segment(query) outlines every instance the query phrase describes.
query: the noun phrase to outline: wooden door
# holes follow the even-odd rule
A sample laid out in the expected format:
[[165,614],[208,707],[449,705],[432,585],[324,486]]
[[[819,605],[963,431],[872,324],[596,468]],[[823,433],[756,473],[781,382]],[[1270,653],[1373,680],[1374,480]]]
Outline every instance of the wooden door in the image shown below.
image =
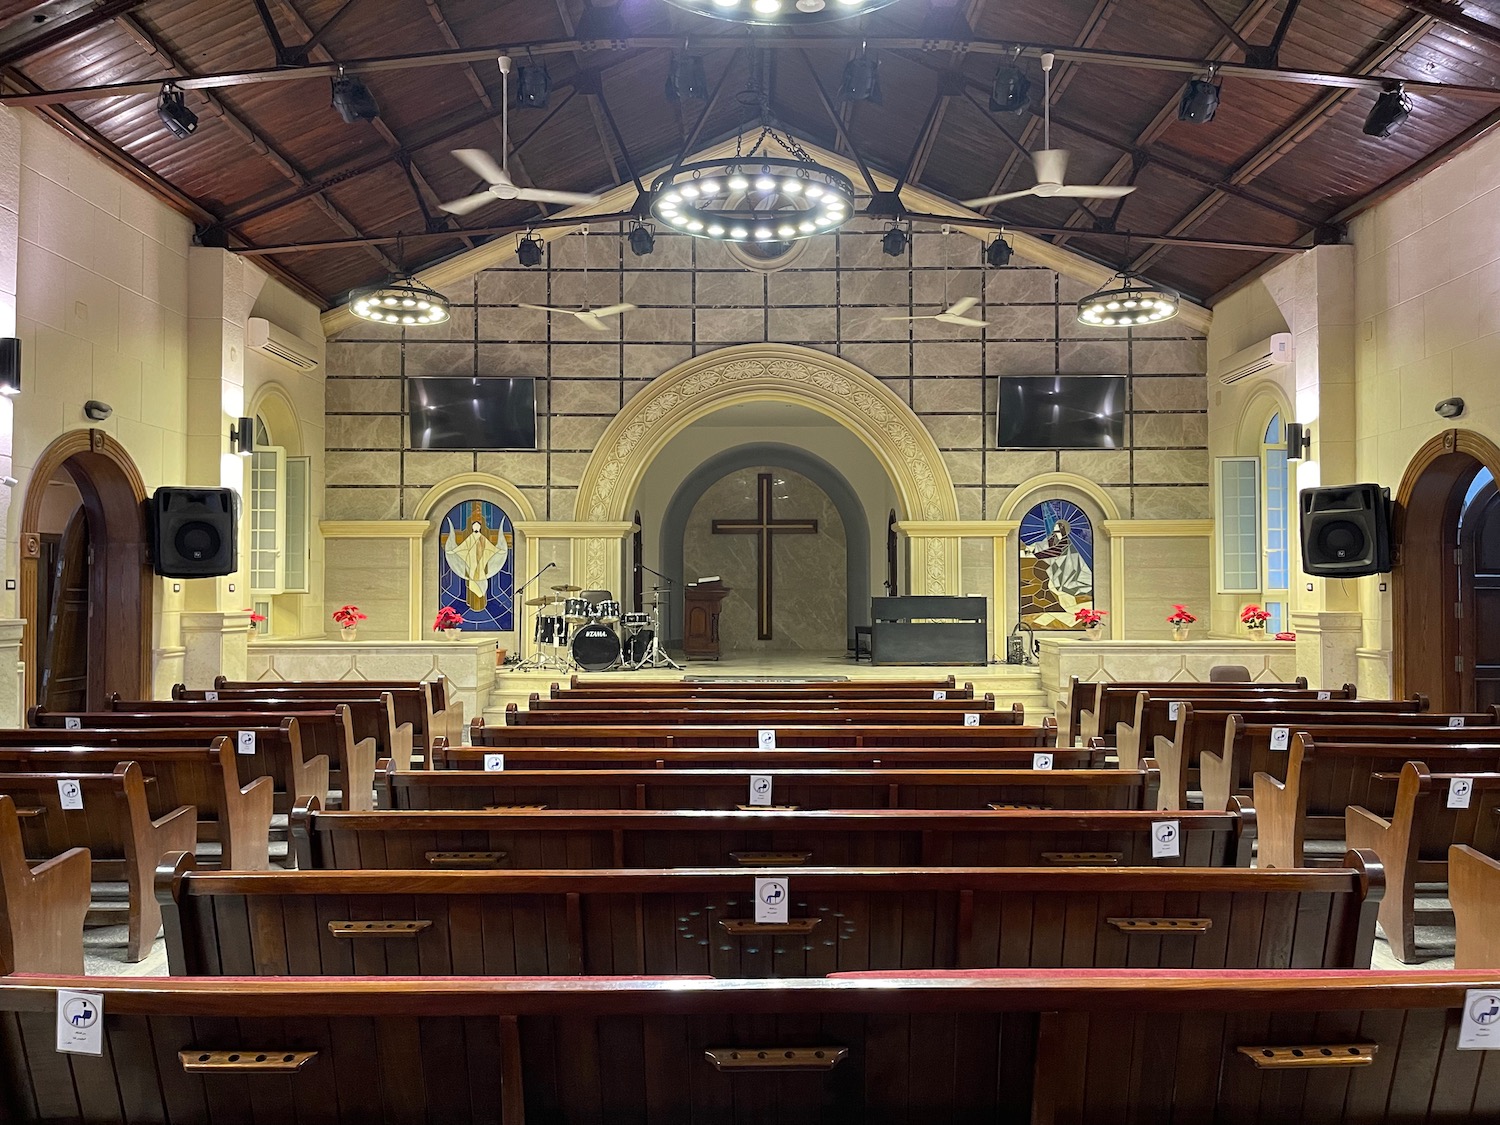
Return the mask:
[[39,680],[39,703],[53,711],[83,710],[88,704],[91,554],[87,515],[81,506],[71,517],[58,544],[54,562],[47,577],[45,601],[40,608],[45,611],[46,633],[41,649],[42,659]]
[[1463,641],[1460,670],[1465,710],[1479,710],[1500,702],[1500,517],[1500,493],[1492,482],[1477,494],[1464,515],[1460,531],[1460,599]]

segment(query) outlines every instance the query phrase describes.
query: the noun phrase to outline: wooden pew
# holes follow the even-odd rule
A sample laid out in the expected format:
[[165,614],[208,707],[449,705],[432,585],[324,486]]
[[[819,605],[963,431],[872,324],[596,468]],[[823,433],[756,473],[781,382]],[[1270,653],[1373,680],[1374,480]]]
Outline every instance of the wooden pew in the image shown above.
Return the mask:
[[859,970],[977,968],[1369,968],[1382,877],[1373,856],[1350,853],[1346,870],[1276,874],[1236,869],[971,869],[799,869],[787,882],[793,897],[786,924],[754,922],[754,878],[783,878],[778,868],[688,871],[199,873],[183,852],[166,858],[156,884],[168,928],[167,948],[172,975],[528,975],[692,973],[726,977],[804,977]]
[[1232,685],[1212,684],[1182,684],[1125,685],[1103,683],[1095,685],[1096,697],[1094,707],[1083,712],[1080,722],[1080,731],[1083,741],[1099,736],[1112,746],[1122,723],[1133,724],[1140,692],[1160,691],[1167,697],[1190,700],[1206,699],[1255,702],[1266,705],[1303,700],[1327,702],[1337,699],[1354,702],[1354,697],[1346,691],[1323,689],[1266,691]]
[[[1500,1117],[1494,1054],[1457,1049],[1472,990],[1494,989],[1495,972],[1132,971],[969,970],[918,980],[900,974],[827,980],[557,979],[122,979],[43,976],[0,980],[0,1067],[12,1083],[7,1125],[252,1122],[307,1121],[328,1125],[435,1122],[495,1125],[629,1121],[650,1125],[734,1121],[757,1125],[810,1125],[815,1122],[994,1122],[1054,1125],[1107,1122],[1387,1125],[1479,1125]],[[56,1052],[58,989],[97,989],[104,1013],[102,1058]]]
[[[326,803],[329,787],[327,755],[304,758],[299,721],[296,717],[286,717],[278,725],[243,728],[253,736],[254,752],[242,752],[238,730],[221,730],[180,727],[133,727],[79,730],[32,728],[21,730],[0,730],[0,748],[89,748],[131,751],[135,748],[183,748],[210,749],[215,737],[229,737],[236,749],[235,760],[241,784],[260,776],[271,776],[274,790],[273,811],[285,814],[302,798],[315,797]],[[131,753],[120,753],[115,760],[129,760]]]
[[1054,721],[1048,716],[1041,725],[945,726],[892,725],[879,727],[836,724],[803,724],[787,727],[765,727],[754,724],[734,725],[708,723],[696,724],[638,725],[628,722],[607,730],[594,726],[549,725],[527,726],[488,726],[479,718],[470,725],[470,744],[501,749],[524,746],[629,747],[758,748],[762,730],[773,729],[776,749],[818,748],[927,747],[961,748],[1054,747],[1056,735]]
[[506,726],[542,726],[597,727],[612,730],[623,726],[720,725],[752,725],[758,728],[798,726],[888,727],[899,726],[949,727],[953,726],[1020,727],[1026,718],[1021,704],[1002,710],[932,710],[855,708],[846,706],[795,709],[779,705],[711,706],[656,708],[639,707],[623,714],[617,709],[520,710],[516,704],[508,704],[505,712]]
[[1187,691],[1203,688],[1221,689],[1225,697],[1298,694],[1308,690],[1305,677],[1289,682],[1215,683],[1199,681],[1086,681],[1070,675],[1066,696],[1058,700],[1056,709],[1060,725],[1073,741],[1086,741],[1112,729],[1118,717],[1111,718],[1106,726],[1099,712],[1099,694],[1102,687],[1112,687],[1130,691],[1176,688]]
[[198,839],[219,841],[223,866],[237,870],[265,870],[269,865],[269,837],[273,793],[271,777],[261,775],[241,787],[237,771],[234,748],[229,739],[220,737],[208,749],[131,747],[127,749],[63,747],[49,748],[0,748],[0,773],[52,773],[66,775],[112,773],[124,760],[137,763],[146,780],[145,788],[151,816],[160,820],[186,804],[197,809]]
[[[1456,775],[1431,773],[1425,763],[1408,761],[1400,769],[1394,808],[1389,817],[1384,817],[1354,804],[1346,810],[1346,838],[1352,847],[1367,848],[1378,854],[1388,876],[1388,893],[1380,908],[1380,924],[1397,959],[1409,963],[1420,960],[1413,935],[1416,923],[1415,890],[1417,883],[1451,883],[1448,861],[1451,847],[1460,844],[1473,845],[1488,853],[1500,853],[1500,774]],[[1464,776],[1470,792],[1465,808],[1449,808],[1448,795],[1454,776]]]
[[214,689],[226,698],[225,693],[253,692],[253,697],[292,700],[323,697],[329,691],[350,699],[376,697],[382,692],[392,693],[398,724],[412,724],[414,748],[423,750],[437,737],[460,738],[464,726],[463,705],[445,676],[440,675],[430,680],[365,680],[231,681],[222,676],[215,678]]
[[549,686],[549,700],[577,699],[588,700],[608,699],[653,700],[663,699],[780,701],[802,704],[845,702],[863,703],[897,701],[918,706],[933,700],[961,701],[978,699],[972,682],[934,687],[872,686],[866,681],[817,685],[753,684],[730,685],[701,690],[701,684],[642,682],[621,686],[597,688],[590,685],[567,688],[555,682]]
[[894,747],[761,750],[752,746],[695,748],[501,746],[435,747],[433,765],[435,769],[484,769],[487,753],[502,752],[506,769],[550,769],[586,771],[602,769],[731,768],[745,769],[786,768],[867,769],[882,768],[927,769],[972,768],[1015,769],[1034,768],[1038,752],[1052,755],[1054,770],[1102,768],[1105,764],[1104,751],[1091,748],[1062,749],[1017,747]]
[[[828,694],[841,698],[855,698],[865,694],[886,697],[899,693],[929,693],[936,690],[973,690],[972,681],[959,686],[955,676],[929,679],[877,680],[810,680],[801,682],[771,679],[735,678],[665,681],[641,680],[629,677],[581,676],[575,674],[570,677],[568,690],[579,694],[598,693],[611,695],[664,693],[669,694],[689,693],[710,695],[720,693],[775,697],[812,696]],[[561,690],[554,684],[553,696]]]
[[331,711],[343,706],[349,710],[351,735],[356,742],[368,738],[374,741],[377,760],[385,757],[409,763],[413,755],[413,730],[411,724],[398,722],[393,696],[388,690],[370,698],[343,698],[330,693],[304,698],[274,698],[233,695],[216,699],[196,698],[213,692],[185,692],[169,701],[136,700],[128,702],[111,696],[111,710],[135,713],[187,713],[225,711],[274,714]]
[[[57,855],[71,848],[84,848],[90,857],[92,883],[122,882],[126,883],[127,961],[136,962],[147,956],[163,922],[153,888],[156,867],[165,854],[194,850],[196,842],[197,814],[193,806],[180,806],[161,818],[150,816],[144,776],[136,762],[125,762],[109,773],[0,773],[0,792],[11,798],[19,812],[21,839],[26,855],[32,860]],[[82,808],[64,809],[59,785],[65,782],[77,788]],[[94,904],[93,913],[105,913],[104,908]]]
[[1356,805],[1387,817],[1394,811],[1397,787],[1392,781],[1407,761],[1419,759],[1436,765],[1445,772],[1483,773],[1500,771],[1500,744],[1476,745],[1438,745],[1430,743],[1368,744],[1316,741],[1304,732],[1293,733],[1285,783],[1262,772],[1254,778],[1255,805],[1260,819],[1259,867],[1303,867],[1305,839],[1343,839],[1347,807]]
[[[373,774],[378,752],[373,738],[356,739],[349,707],[343,704],[324,709],[288,708],[298,720],[304,756],[327,756],[330,786],[339,788],[344,805],[352,810],[373,808]],[[150,704],[152,710],[55,713],[34,707],[30,725],[40,729],[180,728],[202,732],[211,739],[222,736],[237,740],[238,731],[270,725],[271,714],[263,710],[203,710],[192,704],[173,707],[172,703]]]
[[[986,693],[979,698],[954,696],[935,699],[925,696],[907,698],[899,697],[760,697],[721,694],[705,697],[701,695],[629,694],[616,696],[566,693],[551,698],[532,693],[526,706],[529,711],[586,711],[591,710],[646,711],[730,709],[735,710],[768,707],[780,709],[832,711],[846,708],[869,711],[994,711],[996,707],[994,693]],[[1024,711],[1017,703],[1011,710]]]
[[1248,866],[1254,833],[1254,812],[1178,813],[1179,856],[1152,859],[1152,824],[1161,818],[1158,813],[1133,811],[997,811],[873,810],[712,812],[640,810],[322,813],[309,803],[291,814],[290,833],[300,869],[415,869],[489,867],[531,869],[715,867],[727,864],[763,864],[773,857],[784,863],[830,866]]
[[499,805],[538,806],[557,809],[612,808],[730,810],[748,805],[752,774],[771,777],[770,800],[774,806],[817,809],[882,808],[982,809],[997,804],[1066,809],[1155,809],[1159,774],[1153,765],[1138,771],[1067,769],[1045,771],[969,769],[927,770],[887,769],[689,769],[505,770],[502,774],[477,770],[395,770],[377,766],[377,804],[386,810],[484,809]]
[[84,973],[83,929],[90,902],[90,857],[87,849],[71,847],[32,866],[27,857],[17,806],[10,796],[0,792],[0,976],[15,973]]
[[1455,969],[1500,970],[1500,862],[1467,845],[1456,845],[1450,849],[1448,862],[1450,899],[1455,917],[1456,933]]

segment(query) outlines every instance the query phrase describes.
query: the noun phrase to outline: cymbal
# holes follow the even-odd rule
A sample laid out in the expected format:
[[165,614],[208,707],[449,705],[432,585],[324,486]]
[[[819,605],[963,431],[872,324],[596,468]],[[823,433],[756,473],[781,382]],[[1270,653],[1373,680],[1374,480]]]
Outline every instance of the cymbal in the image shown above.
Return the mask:
[[542,606],[555,603],[561,601],[561,598],[554,596],[548,596],[544,595],[531,598],[527,600],[525,604],[529,606]]
[[550,587],[553,591],[560,592],[566,592],[570,593],[581,592],[582,588],[581,586],[569,584],[562,584],[560,585],[554,585]]

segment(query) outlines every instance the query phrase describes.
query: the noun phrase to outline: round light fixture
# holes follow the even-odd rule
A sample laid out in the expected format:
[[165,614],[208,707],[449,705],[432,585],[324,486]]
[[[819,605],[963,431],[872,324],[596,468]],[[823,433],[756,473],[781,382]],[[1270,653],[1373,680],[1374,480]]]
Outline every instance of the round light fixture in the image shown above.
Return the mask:
[[898,0],[666,0],[672,5],[680,9],[723,20],[750,24],[796,26],[845,19],[866,14],[893,5]]
[[450,307],[448,299],[422,284],[413,277],[407,276],[379,286],[353,291],[348,308],[356,316],[372,322],[404,326],[428,325],[441,323],[449,319]]
[[1111,278],[1106,287],[1079,300],[1077,304],[1077,318],[1080,323],[1101,327],[1130,327],[1160,322],[1176,316],[1180,309],[1180,295],[1171,289],[1151,284],[1127,272],[1116,275],[1120,284],[1114,285],[1116,278]]
[[771,241],[788,242],[835,230],[852,216],[855,192],[852,182],[844,175],[808,159],[751,155],[685,164],[658,177],[651,187],[651,213],[660,224],[690,235],[730,242]]

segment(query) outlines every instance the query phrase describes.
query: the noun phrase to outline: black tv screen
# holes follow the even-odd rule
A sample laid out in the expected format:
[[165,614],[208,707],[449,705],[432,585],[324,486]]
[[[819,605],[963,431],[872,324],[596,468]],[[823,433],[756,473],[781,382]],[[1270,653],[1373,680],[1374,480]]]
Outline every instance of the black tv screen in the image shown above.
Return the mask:
[[1116,449],[1125,447],[1124,420],[1126,405],[1126,379],[1119,376],[1024,376],[999,379],[997,444],[1001,448],[1043,449]]
[[503,377],[425,377],[409,379],[409,416],[411,448],[423,450],[507,450],[536,448],[536,396],[534,379]]

